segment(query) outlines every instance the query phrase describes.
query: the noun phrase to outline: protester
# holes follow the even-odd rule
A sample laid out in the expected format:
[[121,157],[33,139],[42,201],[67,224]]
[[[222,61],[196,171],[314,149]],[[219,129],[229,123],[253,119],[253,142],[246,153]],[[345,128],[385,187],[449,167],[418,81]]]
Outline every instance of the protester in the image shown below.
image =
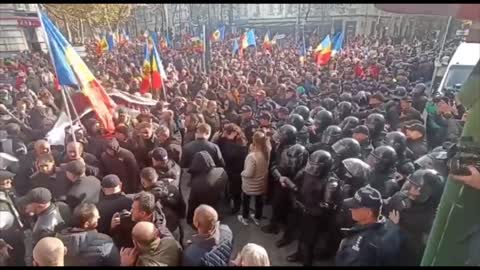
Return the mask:
[[237,256],[237,258],[232,262],[236,266],[250,267],[261,266],[271,266],[267,251],[263,247],[252,243],[248,243],[250,244],[245,245]]
[[233,233],[227,225],[219,224],[217,211],[208,205],[199,205],[195,210],[193,219],[193,223],[199,234],[194,235],[190,244],[185,249],[183,253],[182,266],[227,266],[230,260],[231,253],[233,248]]
[[100,217],[99,212],[94,204],[88,203],[84,203],[77,206],[73,213],[73,219],[72,226],[63,230],[56,234],[56,237],[62,241],[67,249],[67,253],[65,257],[65,266],[120,266],[120,254],[111,237],[105,234],[96,232],[98,221]]
[[38,266],[43,267],[54,266],[58,267],[61,266],[65,266],[64,262],[64,258],[67,253],[67,249],[61,240],[57,238],[53,237],[45,237],[39,241],[35,246],[33,253],[33,266]]

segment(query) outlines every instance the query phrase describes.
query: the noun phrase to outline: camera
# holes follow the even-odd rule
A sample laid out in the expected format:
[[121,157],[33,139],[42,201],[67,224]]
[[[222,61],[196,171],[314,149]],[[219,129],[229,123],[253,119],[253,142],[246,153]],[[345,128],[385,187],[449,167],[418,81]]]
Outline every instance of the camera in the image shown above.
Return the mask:
[[467,166],[472,165],[476,167],[476,168],[480,168],[480,146],[473,142],[473,137],[469,136],[459,138],[459,142],[450,146],[447,151],[447,155],[449,159],[447,163],[447,166],[449,169],[450,174],[459,175],[470,175],[470,172]]
[[128,210],[124,209],[120,212],[120,224],[125,223],[131,220],[131,214]]

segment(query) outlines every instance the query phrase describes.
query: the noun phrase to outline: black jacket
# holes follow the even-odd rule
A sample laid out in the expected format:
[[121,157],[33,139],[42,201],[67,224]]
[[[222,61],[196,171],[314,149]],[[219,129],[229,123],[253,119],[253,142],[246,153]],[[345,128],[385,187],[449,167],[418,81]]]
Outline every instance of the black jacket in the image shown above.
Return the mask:
[[139,181],[139,168],[137,162],[133,153],[117,145],[117,154],[113,157],[107,154],[106,152],[102,153],[100,161],[101,163],[101,170],[104,175],[113,174],[117,175],[121,180],[123,185],[123,189],[127,194],[134,193],[138,191]]
[[56,168],[56,172],[52,175],[48,175],[38,172],[31,176],[32,182],[32,189],[39,187],[47,188],[51,193],[54,200],[58,200],[62,201],[66,199],[66,195],[70,185],[71,185],[66,178],[65,173],[58,168]]
[[158,147],[160,147],[164,148],[167,152],[169,158],[177,163],[179,163],[181,159],[182,153],[182,149],[181,145],[177,144],[172,142],[171,139],[168,139],[168,140],[162,143],[158,142]]
[[175,180],[171,183],[178,188],[180,187],[181,168],[180,167],[176,162],[170,159],[169,159],[167,163],[167,167],[166,169],[155,167],[154,167],[158,175],[158,179],[164,179],[166,178]]
[[213,160],[216,167],[225,167],[225,163],[221,152],[218,146],[215,144],[203,139],[197,139],[187,144],[183,148],[182,155],[180,164],[181,168],[190,168],[193,158],[195,154],[201,151],[205,151],[209,153]]
[[106,233],[106,234],[110,233],[110,226],[112,217],[114,213],[119,212],[125,209],[130,211],[133,200],[130,196],[128,196],[123,193],[116,193],[118,194],[107,195],[101,195],[98,203],[97,208],[99,212],[100,218],[98,222],[97,230],[101,233]]
[[235,193],[237,192],[241,193],[241,182],[242,184],[241,175],[242,170],[243,172],[244,164],[245,160],[248,153],[247,147],[231,141],[225,138],[220,138],[218,144],[225,161],[225,170],[228,176],[229,181],[230,185],[230,191]]
[[45,211],[38,215],[37,219],[34,225],[32,230],[32,234],[33,246],[40,240],[45,237],[54,236],[56,229],[60,228],[64,225],[64,221],[59,211],[57,206],[55,204],[51,204]]
[[412,155],[412,157],[409,157],[413,160],[415,160],[428,153],[428,149],[426,141],[423,139],[419,139],[421,140],[412,141],[414,140],[407,140],[407,146],[410,151],[411,151]]
[[208,204],[215,207],[215,204],[219,202],[224,191],[228,177],[224,169],[216,167],[212,158],[206,151],[202,151],[195,154],[189,168],[189,172],[191,175],[191,185],[190,200]]
[[101,190],[100,180],[92,176],[82,176],[74,182],[71,186],[67,193],[66,202],[70,207],[72,211],[79,205],[83,203],[91,203],[95,204],[98,203]]
[[163,211],[165,215],[167,228],[172,232],[176,230],[180,223],[180,219],[185,218],[186,210],[186,205],[181,194],[178,189],[173,183],[169,183],[165,181],[160,180],[155,182],[153,186],[146,190],[154,195],[157,202],[160,201]]
[[120,256],[118,248],[115,245],[111,237],[103,233],[99,233],[95,230],[86,231],[78,228],[67,228],[56,234],[56,237],[62,241],[67,249],[67,254],[65,257],[65,266],[95,266],[99,267],[104,266],[120,266]]

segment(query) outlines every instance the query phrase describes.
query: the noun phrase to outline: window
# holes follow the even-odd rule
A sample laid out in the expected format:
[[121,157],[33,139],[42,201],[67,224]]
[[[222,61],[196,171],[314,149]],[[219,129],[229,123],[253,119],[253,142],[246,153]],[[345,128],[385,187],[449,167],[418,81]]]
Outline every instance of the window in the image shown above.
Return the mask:
[[269,15],[274,15],[275,8],[275,4],[268,4],[269,8]]
[[449,71],[446,78],[444,88],[446,89],[455,87],[455,85],[460,84],[461,86],[465,82],[472,71],[474,67],[475,66],[452,66]]
[[15,4],[15,9],[18,10],[26,10],[27,8],[26,6],[28,5],[24,4]]

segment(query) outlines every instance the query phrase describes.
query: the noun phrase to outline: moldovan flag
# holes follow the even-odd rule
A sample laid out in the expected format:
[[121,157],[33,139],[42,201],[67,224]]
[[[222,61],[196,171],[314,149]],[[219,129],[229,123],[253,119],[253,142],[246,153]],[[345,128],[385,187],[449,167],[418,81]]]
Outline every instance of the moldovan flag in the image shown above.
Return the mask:
[[326,45],[324,48],[322,44],[322,49],[316,56],[316,61],[317,65],[327,65],[331,57],[332,49],[332,44],[331,44],[329,36],[327,36],[328,38],[328,43],[323,45]]
[[265,35],[264,39],[263,46],[264,49],[270,51],[271,53],[272,47],[272,42],[271,42],[269,37],[269,33],[268,31]]
[[153,46],[152,51],[151,69],[152,75],[151,74],[152,80],[152,90],[159,91],[162,89],[163,85],[163,80],[166,80],[167,78],[160,56],[156,47],[157,46]]
[[143,71],[143,75],[141,84],[139,90],[141,94],[147,93],[151,87],[151,59],[148,41],[145,44],[144,54]]
[[77,53],[46,15],[39,11],[40,20],[45,34],[45,38],[54,64],[56,76],[59,85],[69,87],[80,90],[90,103],[92,108],[105,128],[109,132],[113,132],[115,128],[112,116],[112,113],[116,105],[110,98],[104,89],[97,80]]
[[330,35],[327,35],[322,42],[318,45],[314,51],[314,53],[318,53],[322,51],[323,49],[328,47],[331,44]]

